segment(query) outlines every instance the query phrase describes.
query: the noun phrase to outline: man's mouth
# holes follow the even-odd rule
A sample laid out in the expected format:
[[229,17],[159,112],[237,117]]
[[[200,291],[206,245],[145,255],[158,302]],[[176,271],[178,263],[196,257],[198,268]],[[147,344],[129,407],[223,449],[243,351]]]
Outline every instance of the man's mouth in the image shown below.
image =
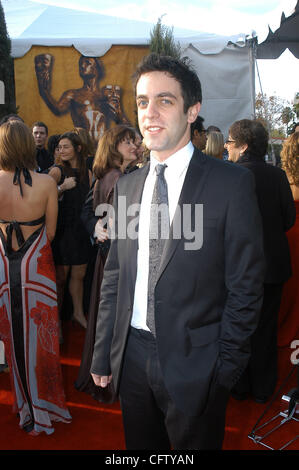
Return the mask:
[[156,133],[162,130],[163,128],[159,126],[148,126],[147,128],[146,126],[146,131],[150,133]]

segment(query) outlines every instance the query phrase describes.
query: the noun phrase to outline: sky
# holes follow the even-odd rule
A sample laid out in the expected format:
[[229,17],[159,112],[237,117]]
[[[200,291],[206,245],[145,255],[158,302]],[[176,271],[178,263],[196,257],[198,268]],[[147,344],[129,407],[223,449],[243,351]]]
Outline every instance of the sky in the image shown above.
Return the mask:
[[[269,25],[273,32],[279,27],[282,11],[287,16],[293,13],[298,0],[164,0],[47,0],[31,0],[41,3],[63,7],[81,9],[114,16],[155,23],[161,16],[163,24],[196,31],[225,35],[244,33],[250,35],[257,35],[259,44],[267,38]],[[295,93],[299,91],[298,79],[299,73],[299,61],[287,49],[277,60],[258,60],[256,74],[256,92],[262,91],[269,96],[275,94],[289,102],[293,101]]]

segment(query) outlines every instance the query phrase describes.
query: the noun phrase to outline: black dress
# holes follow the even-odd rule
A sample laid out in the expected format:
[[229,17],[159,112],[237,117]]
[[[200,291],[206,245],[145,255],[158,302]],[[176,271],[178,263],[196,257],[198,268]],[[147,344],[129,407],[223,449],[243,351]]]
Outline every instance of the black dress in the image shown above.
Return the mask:
[[[91,246],[90,238],[80,218],[82,207],[89,189],[89,180],[88,169],[86,169],[86,173],[84,181],[80,181],[78,169],[71,169],[73,174],[67,175],[76,177],[77,183],[75,187],[69,190],[64,191],[62,197],[59,201],[59,207],[56,234],[52,244],[52,248],[55,265],[69,265],[67,266],[87,264],[89,258]],[[63,167],[57,165],[60,169],[62,173],[62,182],[66,176]]]

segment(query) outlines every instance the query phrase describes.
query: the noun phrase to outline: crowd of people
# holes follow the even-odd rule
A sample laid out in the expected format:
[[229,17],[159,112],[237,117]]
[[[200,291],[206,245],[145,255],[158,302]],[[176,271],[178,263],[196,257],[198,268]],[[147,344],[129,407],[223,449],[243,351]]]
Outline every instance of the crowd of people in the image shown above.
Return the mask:
[[[239,400],[251,398],[260,403],[268,402],[277,385],[279,331],[290,321],[295,334],[298,327],[298,280],[299,124],[283,144],[280,168],[265,161],[269,140],[268,132],[258,120],[242,119],[230,124],[227,140],[217,126],[204,127],[204,119],[200,116],[201,86],[198,77],[184,62],[151,54],[137,67],[135,86],[139,125],[138,130],[126,124],[112,125],[96,143],[85,129],[77,127],[61,134],[48,136],[48,127],[43,121],[34,122],[29,128],[18,115],[7,115],[0,123],[0,248],[1,255],[0,340],[4,342],[14,399],[13,409],[19,416],[20,426],[32,435],[54,432],[52,421],[72,422],[66,406],[59,359],[59,346],[63,341],[63,322],[66,306],[66,292],[71,296],[71,318],[85,330],[84,348],[75,387],[101,401],[121,400],[127,449],[220,449],[223,441],[226,404],[230,395]],[[203,242],[198,250],[185,250],[172,234],[178,219],[178,209],[185,204],[203,205],[202,224],[198,226],[195,213],[195,230],[202,230]],[[117,210],[118,198],[125,196],[128,204],[140,203],[137,238],[110,236],[109,206]],[[167,240],[151,242],[152,207],[155,203],[167,205],[168,235]],[[294,339],[288,330],[283,333],[290,341]],[[125,213],[127,227],[133,219]],[[83,282],[90,275],[90,287]],[[88,303],[84,301],[88,288]],[[118,227],[117,215],[113,222]]]
[[[71,417],[65,405],[59,360],[59,344],[63,342],[62,328],[65,291],[70,292],[72,319],[89,331],[96,321],[96,300],[92,304],[94,316],[85,314],[83,298],[84,280],[88,263],[92,252],[92,240],[98,245],[97,233],[89,233],[90,218],[85,224],[84,213],[93,212],[92,218],[96,218],[93,202],[89,208],[88,196],[97,205],[101,198],[111,202],[115,180],[111,178],[109,190],[111,194],[106,193],[105,181],[109,181],[110,175],[105,176],[111,168],[119,176],[140,160],[137,150],[142,141],[135,130],[122,124],[106,132],[96,152],[92,141],[84,129],[76,128],[59,135],[48,136],[48,126],[41,121],[33,123],[30,129],[18,115],[9,115],[2,121],[0,143],[0,173],[2,198],[0,216],[1,253],[3,257],[1,268],[1,278],[6,284],[6,291],[1,293],[0,339],[5,343],[5,356],[10,373],[14,400],[14,411],[20,415],[20,426],[32,435],[44,431],[49,434],[53,431],[52,421],[59,420],[70,423]],[[48,375],[54,381],[50,387],[45,386]],[[96,299],[98,283],[96,279],[93,291]],[[100,260],[96,266],[97,280],[99,276]],[[39,289],[35,289],[30,285],[38,281]],[[26,268],[30,273],[30,279],[25,278]],[[30,378],[25,374],[30,370]],[[28,306],[27,295],[31,301]],[[104,183],[99,186],[99,180]],[[29,354],[24,353],[29,348]]]

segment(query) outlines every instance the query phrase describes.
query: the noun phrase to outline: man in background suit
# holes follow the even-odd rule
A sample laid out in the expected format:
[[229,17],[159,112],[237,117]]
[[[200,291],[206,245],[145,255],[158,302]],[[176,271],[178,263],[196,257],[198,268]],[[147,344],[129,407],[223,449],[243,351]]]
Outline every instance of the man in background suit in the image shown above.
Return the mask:
[[46,148],[46,144],[48,136],[48,128],[46,124],[40,121],[36,121],[32,126],[32,134],[35,142],[36,148],[36,157],[39,173],[49,169],[54,163],[54,159],[50,155]]
[[[247,169],[228,165],[203,154],[190,143],[190,125],[196,120],[201,104],[201,84],[196,74],[184,62],[151,53],[138,68],[135,77],[135,86],[139,125],[146,147],[151,150],[150,163],[144,167],[119,179],[115,189],[115,231],[105,268],[91,373],[96,384],[104,389],[109,385],[120,398],[123,416],[126,444],[127,449],[220,449],[224,440],[225,412],[230,389],[238,380],[248,361],[250,354],[249,340],[256,327],[263,294],[262,288],[264,271],[263,246],[261,222],[255,195],[253,176]],[[159,262],[153,263],[151,252],[162,241],[151,239],[151,209],[157,192],[169,197],[166,206],[170,224],[169,237],[165,241]],[[160,164],[168,166],[156,177],[155,173]],[[133,207],[138,207],[137,216],[133,215]],[[131,227],[136,226],[135,237]],[[124,211],[124,200],[128,209]]]

